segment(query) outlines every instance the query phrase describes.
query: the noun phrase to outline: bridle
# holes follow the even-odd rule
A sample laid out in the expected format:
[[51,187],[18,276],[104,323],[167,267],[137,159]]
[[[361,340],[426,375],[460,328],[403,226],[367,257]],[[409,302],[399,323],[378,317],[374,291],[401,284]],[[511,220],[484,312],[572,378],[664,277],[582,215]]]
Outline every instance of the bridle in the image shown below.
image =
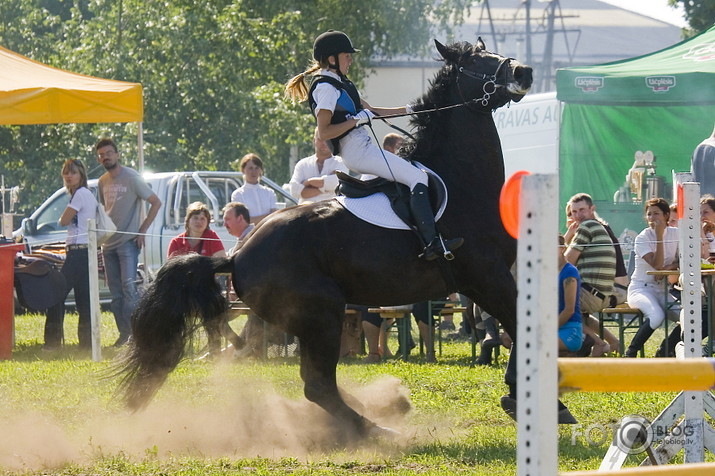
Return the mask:
[[[471,110],[476,111],[483,111],[483,109],[475,109],[471,106],[481,106],[485,109],[489,104],[490,97],[497,91],[499,87],[505,87],[507,84],[500,84],[498,80],[500,72],[505,65],[510,63],[514,58],[503,57],[499,62],[495,71],[493,74],[479,73],[467,69],[463,66],[459,66],[457,70],[456,87],[462,102],[450,105],[421,110],[410,113],[375,116],[375,119],[379,119],[384,121],[389,124],[388,119],[424,114],[442,111],[465,106]],[[483,95],[480,97],[467,100],[464,96],[459,80],[461,75],[465,76],[472,79],[483,81],[482,89]]]
[[[492,95],[496,92],[499,87],[504,87],[507,85],[498,83],[499,74],[503,66],[509,63],[514,58],[502,58],[493,74],[477,73],[464,68],[464,66],[459,66],[456,81],[456,87],[463,104],[470,108],[474,104],[479,104],[485,108],[489,105],[489,101]],[[470,100],[466,100],[462,92],[460,85],[460,79],[461,75],[483,82],[482,89],[483,94],[481,98],[474,98]]]
[[[467,69],[463,66],[458,66],[457,71],[457,76],[455,81],[458,92],[462,102],[450,105],[416,111],[409,113],[379,116],[375,115],[373,119],[379,119],[384,121],[387,125],[403,134],[413,140],[416,140],[409,132],[391,123],[387,119],[437,112],[465,106],[472,111],[482,113],[489,104],[490,97],[497,91],[499,87],[507,86],[498,82],[499,75],[504,65],[509,63],[515,58],[501,57],[501,58],[493,74],[478,73]],[[483,94],[481,97],[468,100],[464,97],[459,80],[461,75],[483,82],[482,89]],[[371,124],[367,123],[376,141],[376,143],[380,143]],[[383,157],[392,177],[394,182],[396,182],[390,166],[382,152]],[[481,109],[472,107],[482,105]]]

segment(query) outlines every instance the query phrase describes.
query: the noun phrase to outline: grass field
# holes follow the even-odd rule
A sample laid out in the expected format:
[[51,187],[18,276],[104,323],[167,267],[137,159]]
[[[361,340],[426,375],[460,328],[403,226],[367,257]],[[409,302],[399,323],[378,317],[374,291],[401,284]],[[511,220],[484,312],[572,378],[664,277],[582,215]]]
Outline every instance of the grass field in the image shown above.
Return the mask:
[[[364,364],[361,357],[341,361],[338,370],[339,383],[362,404],[362,412],[382,424],[398,429],[402,435],[394,441],[367,441],[351,444],[336,436],[328,416],[304,399],[296,358],[270,359],[266,362],[219,362],[187,360],[174,372],[147,410],[136,414],[126,413],[116,392],[118,378],[110,376],[116,349],[103,347],[103,362],[97,363],[76,349],[76,315],[68,314],[65,326],[66,348],[53,355],[41,350],[44,316],[28,314],[16,317],[16,342],[14,358],[0,363],[0,474],[89,475],[147,474],[216,475],[238,474],[345,475],[373,474],[400,475],[515,475],[516,426],[499,408],[499,398],[507,388],[502,384],[506,351],[496,366],[469,368],[470,348],[467,342],[446,342],[438,364],[424,364],[417,353],[409,363],[393,360],[377,364]],[[559,471],[597,469],[613,436],[608,425],[634,413],[653,420],[676,394],[619,394],[568,394],[562,399],[581,423],[559,428]],[[103,314],[103,342],[113,343],[117,334],[110,314]],[[652,355],[662,333],[652,337],[647,354]],[[642,457],[630,456],[626,465],[635,466]]]

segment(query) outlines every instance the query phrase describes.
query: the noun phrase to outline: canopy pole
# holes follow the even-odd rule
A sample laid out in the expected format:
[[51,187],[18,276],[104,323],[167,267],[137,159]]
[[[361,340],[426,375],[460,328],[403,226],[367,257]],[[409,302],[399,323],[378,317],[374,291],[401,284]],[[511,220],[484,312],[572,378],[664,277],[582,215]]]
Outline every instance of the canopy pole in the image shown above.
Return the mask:
[[[143,178],[144,170],[144,164],[143,141],[143,122],[137,122],[138,127],[137,140],[137,149],[139,164],[139,173]],[[144,265],[145,276],[149,275],[145,272],[148,270],[148,266],[145,265],[148,263],[147,246],[143,246],[141,250],[142,257]],[[145,204],[142,202],[140,209],[140,215],[142,221],[146,215]]]
[[143,175],[144,169],[144,165],[143,142],[143,122],[138,122],[138,128],[137,147],[139,163],[139,171],[140,175]]

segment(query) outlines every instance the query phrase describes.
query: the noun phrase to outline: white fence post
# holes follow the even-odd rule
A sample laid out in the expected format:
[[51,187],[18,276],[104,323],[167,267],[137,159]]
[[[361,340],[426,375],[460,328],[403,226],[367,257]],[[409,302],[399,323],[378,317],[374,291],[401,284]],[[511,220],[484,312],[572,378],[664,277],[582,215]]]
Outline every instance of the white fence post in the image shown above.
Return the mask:
[[558,177],[554,175],[529,175],[522,178],[519,214],[519,227],[517,280],[518,290],[517,313],[518,318],[517,343],[517,428],[517,475],[522,476],[556,475],[558,466],[557,415],[558,386],[557,382],[558,330],[557,310],[558,296],[557,292],[558,276],[557,262],[558,234]]
[[[687,182],[682,185],[684,202],[682,205],[683,217],[680,217],[679,230],[680,267],[683,287],[681,295],[681,301],[684,313],[683,325],[685,358],[702,358],[702,336],[701,323],[702,319],[701,292],[702,281],[701,272],[700,203],[699,205],[700,189],[699,183]],[[685,462],[704,462],[704,432],[703,419],[704,415],[703,392],[693,391],[685,391],[684,395],[685,415],[685,427],[688,436],[685,440],[684,446],[685,452]]]
[[97,253],[97,241],[96,220],[92,218],[88,220],[88,268],[90,291],[91,326],[92,344],[92,360],[98,362],[102,360],[101,353],[101,336],[100,331],[101,317],[101,313],[98,278],[99,278]]

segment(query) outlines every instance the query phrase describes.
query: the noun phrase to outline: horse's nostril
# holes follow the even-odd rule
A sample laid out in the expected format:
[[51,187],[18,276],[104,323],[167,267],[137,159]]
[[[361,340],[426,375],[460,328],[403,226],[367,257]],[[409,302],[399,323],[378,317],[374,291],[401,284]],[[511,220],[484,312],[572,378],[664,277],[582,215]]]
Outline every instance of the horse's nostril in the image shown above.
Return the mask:
[[514,69],[514,78],[521,86],[525,88],[529,88],[533,81],[533,71],[531,67],[527,66],[516,66]]

